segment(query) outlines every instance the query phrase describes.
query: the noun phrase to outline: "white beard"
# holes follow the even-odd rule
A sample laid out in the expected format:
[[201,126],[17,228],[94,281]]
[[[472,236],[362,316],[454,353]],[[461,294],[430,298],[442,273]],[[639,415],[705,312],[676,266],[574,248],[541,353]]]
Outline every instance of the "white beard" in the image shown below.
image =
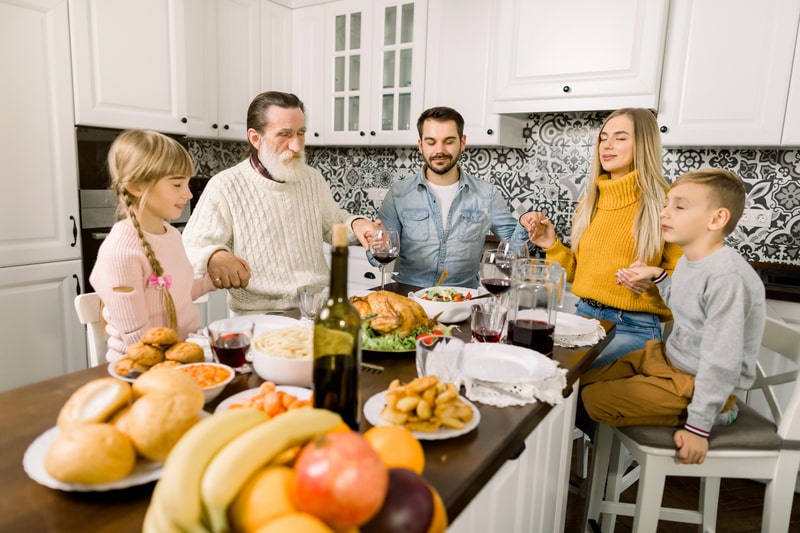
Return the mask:
[[304,152],[297,153],[287,150],[278,155],[268,150],[267,144],[263,142],[259,150],[258,157],[262,164],[268,171],[275,181],[287,183],[292,183],[300,181],[305,175],[306,160]]

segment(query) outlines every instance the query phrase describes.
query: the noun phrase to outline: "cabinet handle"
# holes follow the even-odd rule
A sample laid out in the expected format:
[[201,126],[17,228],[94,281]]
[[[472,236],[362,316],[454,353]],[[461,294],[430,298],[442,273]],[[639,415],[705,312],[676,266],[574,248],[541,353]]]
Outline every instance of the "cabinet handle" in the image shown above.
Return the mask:
[[214,130],[218,129],[218,125],[219,124],[216,123],[212,124],[212,129],[216,129]]
[[76,220],[74,216],[69,217],[72,222],[72,226],[73,241],[70,245],[71,247],[75,247],[77,243],[77,237],[78,233]]
[[314,132],[313,135],[313,136],[318,138],[319,137],[319,133],[318,132]]
[[667,126],[661,126],[659,129],[660,132],[663,133],[667,133],[669,130]]
[[226,123],[223,127],[224,130],[229,130],[230,128],[231,127],[227,124]]
[[181,123],[185,124],[189,121],[188,120],[186,117],[182,117],[181,119]]
[[526,446],[524,442],[520,445],[522,446],[517,450],[510,456],[508,460],[515,460],[519,458],[525,450]]
[[493,133],[494,133],[492,129],[490,128],[491,129],[487,129],[486,133],[488,134],[486,135],[493,135]]
[[77,275],[75,274],[74,274],[71,276],[75,279],[76,287],[76,296],[81,294],[81,290],[80,281]]
[[364,131],[360,131],[359,134],[359,135],[363,137],[365,136],[365,132]]
[[566,85],[562,88],[562,91],[565,93],[569,93],[571,90],[570,86]]
[[374,131],[370,131],[370,135],[373,136],[377,135],[376,134],[376,132]]

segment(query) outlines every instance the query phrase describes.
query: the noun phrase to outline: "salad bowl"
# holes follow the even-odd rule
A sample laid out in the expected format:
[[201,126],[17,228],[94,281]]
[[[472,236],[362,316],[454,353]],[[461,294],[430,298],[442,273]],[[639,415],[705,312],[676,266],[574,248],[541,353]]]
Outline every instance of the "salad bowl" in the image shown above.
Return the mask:
[[449,286],[435,286],[409,293],[409,297],[418,303],[423,307],[430,318],[434,318],[445,325],[464,321],[470,316],[471,311],[472,299],[484,293],[481,289]]

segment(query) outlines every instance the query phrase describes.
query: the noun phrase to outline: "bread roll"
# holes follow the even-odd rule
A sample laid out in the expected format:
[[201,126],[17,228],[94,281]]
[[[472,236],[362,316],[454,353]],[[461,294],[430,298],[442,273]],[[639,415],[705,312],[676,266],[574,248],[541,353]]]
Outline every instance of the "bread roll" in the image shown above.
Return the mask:
[[64,428],[45,454],[44,465],[46,471],[54,478],[64,483],[79,484],[95,484],[112,482],[125,477],[133,470],[136,460],[136,453],[130,439],[109,424],[80,424]]
[[98,423],[107,421],[117,411],[130,403],[132,399],[132,390],[129,383],[109,377],[92,380],[85,384],[74,392],[60,410],[57,421],[58,426],[62,429],[73,424]]
[[203,408],[205,401],[203,391],[199,384],[190,376],[177,370],[169,368],[160,368],[158,369],[153,369],[141,375],[132,385],[133,394],[135,398],[139,398],[154,392],[162,392],[173,395],[179,394],[188,396],[194,403],[196,412]]
[[177,332],[171,328],[161,327],[157,327],[155,328],[150,328],[143,333],[141,340],[142,343],[159,346],[165,348],[179,342],[180,340]]
[[140,342],[130,346],[126,352],[126,356],[132,360],[135,363],[149,367],[161,362],[165,359],[164,352],[160,347]]
[[168,368],[172,368],[179,367],[183,365],[183,363],[167,359],[167,360],[163,361],[153,366],[150,370],[154,370]]
[[[164,392],[149,392],[134,402],[130,409],[118,422],[118,427],[122,427],[130,438],[136,450],[141,456],[154,461],[164,461],[174,445],[186,431],[199,421],[200,411],[193,398],[187,395]],[[178,372],[173,370],[169,372]]]
[[175,344],[166,350],[165,355],[166,359],[180,362],[181,363],[190,363],[203,362],[205,359],[205,354],[202,347],[192,342],[180,342]]

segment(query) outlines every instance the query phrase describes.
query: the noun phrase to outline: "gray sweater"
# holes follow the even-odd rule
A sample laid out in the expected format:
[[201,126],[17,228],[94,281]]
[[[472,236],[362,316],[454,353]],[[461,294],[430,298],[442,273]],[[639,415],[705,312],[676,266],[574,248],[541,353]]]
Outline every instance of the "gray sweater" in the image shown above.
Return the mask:
[[674,326],[666,344],[667,355],[677,368],[696,376],[693,398],[688,408],[687,430],[698,429],[700,433],[709,432],[717,415],[731,394],[739,397],[753,384],[765,318],[765,290],[763,284],[751,266],[733,249],[726,246],[697,261],[690,261],[684,256],[679,259],[671,279],[668,277],[657,285],[662,296],[674,315]]

